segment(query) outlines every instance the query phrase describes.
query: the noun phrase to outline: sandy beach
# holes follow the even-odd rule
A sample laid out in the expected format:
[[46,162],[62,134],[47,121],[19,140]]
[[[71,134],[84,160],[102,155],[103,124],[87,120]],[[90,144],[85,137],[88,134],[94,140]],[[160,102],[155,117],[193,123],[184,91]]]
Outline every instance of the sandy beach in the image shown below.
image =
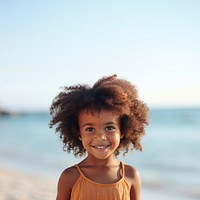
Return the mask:
[[9,169],[4,169],[0,168],[0,199],[3,200],[53,200],[55,199],[56,191],[56,180],[52,180],[47,178],[36,176],[31,175],[26,173],[8,170]]

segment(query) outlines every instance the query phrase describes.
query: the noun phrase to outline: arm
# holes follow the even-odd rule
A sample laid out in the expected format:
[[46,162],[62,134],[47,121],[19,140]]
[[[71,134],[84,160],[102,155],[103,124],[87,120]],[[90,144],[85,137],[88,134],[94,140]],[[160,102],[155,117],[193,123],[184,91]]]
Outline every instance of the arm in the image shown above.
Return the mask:
[[130,196],[130,200],[140,200],[141,186],[140,174],[139,173],[137,170],[135,170],[133,178],[133,182],[131,187]]
[[59,179],[57,187],[57,195],[56,200],[70,200],[71,192],[73,186],[77,179],[79,175],[77,172],[77,171],[74,167],[70,167],[72,168],[69,168],[63,171]]
[[130,191],[130,200],[140,200],[141,196],[140,198],[141,194],[140,195],[141,191],[141,184],[140,175],[137,169],[136,169],[131,166],[126,165],[125,170],[125,174],[127,181],[128,181],[131,188]]

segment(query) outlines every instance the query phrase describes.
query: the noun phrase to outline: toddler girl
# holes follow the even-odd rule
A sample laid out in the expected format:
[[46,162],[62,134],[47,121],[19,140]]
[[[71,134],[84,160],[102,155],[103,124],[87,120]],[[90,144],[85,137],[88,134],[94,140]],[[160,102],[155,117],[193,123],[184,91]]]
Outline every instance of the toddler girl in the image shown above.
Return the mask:
[[122,150],[126,154],[131,149],[142,150],[141,142],[141,138],[144,134],[144,127],[148,124],[147,119],[148,109],[146,105],[138,99],[136,89],[128,80],[118,79],[116,75],[113,76],[105,77],[96,82],[92,88],[87,85],[78,85],[65,87],[63,92],[60,92],[54,99],[51,106],[50,111],[52,118],[49,127],[56,126],[56,132],[60,132],[59,133],[64,145],[64,149],[68,152],[73,152],[75,156],[82,156],[86,154],[86,157],[79,163],[64,170],[61,175],[58,182],[57,196],[57,200],[140,200],[140,176],[136,168],[119,161],[117,157]]

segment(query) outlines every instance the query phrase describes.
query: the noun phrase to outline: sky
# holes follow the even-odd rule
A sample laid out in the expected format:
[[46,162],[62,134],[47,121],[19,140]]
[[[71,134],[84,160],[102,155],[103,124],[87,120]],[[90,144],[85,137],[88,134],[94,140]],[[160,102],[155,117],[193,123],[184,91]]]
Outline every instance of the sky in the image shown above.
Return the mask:
[[114,74],[121,78],[131,81],[138,90],[139,97],[151,107],[191,107],[200,106],[200,0],[170,0],[166,1],[160,0],[100,0],[73,0],[28,0],[9,0],[0,2],[0,107],[10,110],[21,111],[37,111],[49,109],[53,98],[59,93],[62,86],[78,84],[87,84],[91,86],[100,78]]

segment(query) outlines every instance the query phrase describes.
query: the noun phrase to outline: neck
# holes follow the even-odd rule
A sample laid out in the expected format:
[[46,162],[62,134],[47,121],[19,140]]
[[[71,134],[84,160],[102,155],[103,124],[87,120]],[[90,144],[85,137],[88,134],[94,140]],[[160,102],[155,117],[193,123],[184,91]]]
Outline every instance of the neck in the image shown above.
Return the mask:
[[114,155],[109,157],[105,159],[98,159],[90,155],[89,155],[82,161],[86,164],[87,163],[88,165],[99,166],[99,167],[104,166],[109,166],[118,165],[119,163],[119,162]]

